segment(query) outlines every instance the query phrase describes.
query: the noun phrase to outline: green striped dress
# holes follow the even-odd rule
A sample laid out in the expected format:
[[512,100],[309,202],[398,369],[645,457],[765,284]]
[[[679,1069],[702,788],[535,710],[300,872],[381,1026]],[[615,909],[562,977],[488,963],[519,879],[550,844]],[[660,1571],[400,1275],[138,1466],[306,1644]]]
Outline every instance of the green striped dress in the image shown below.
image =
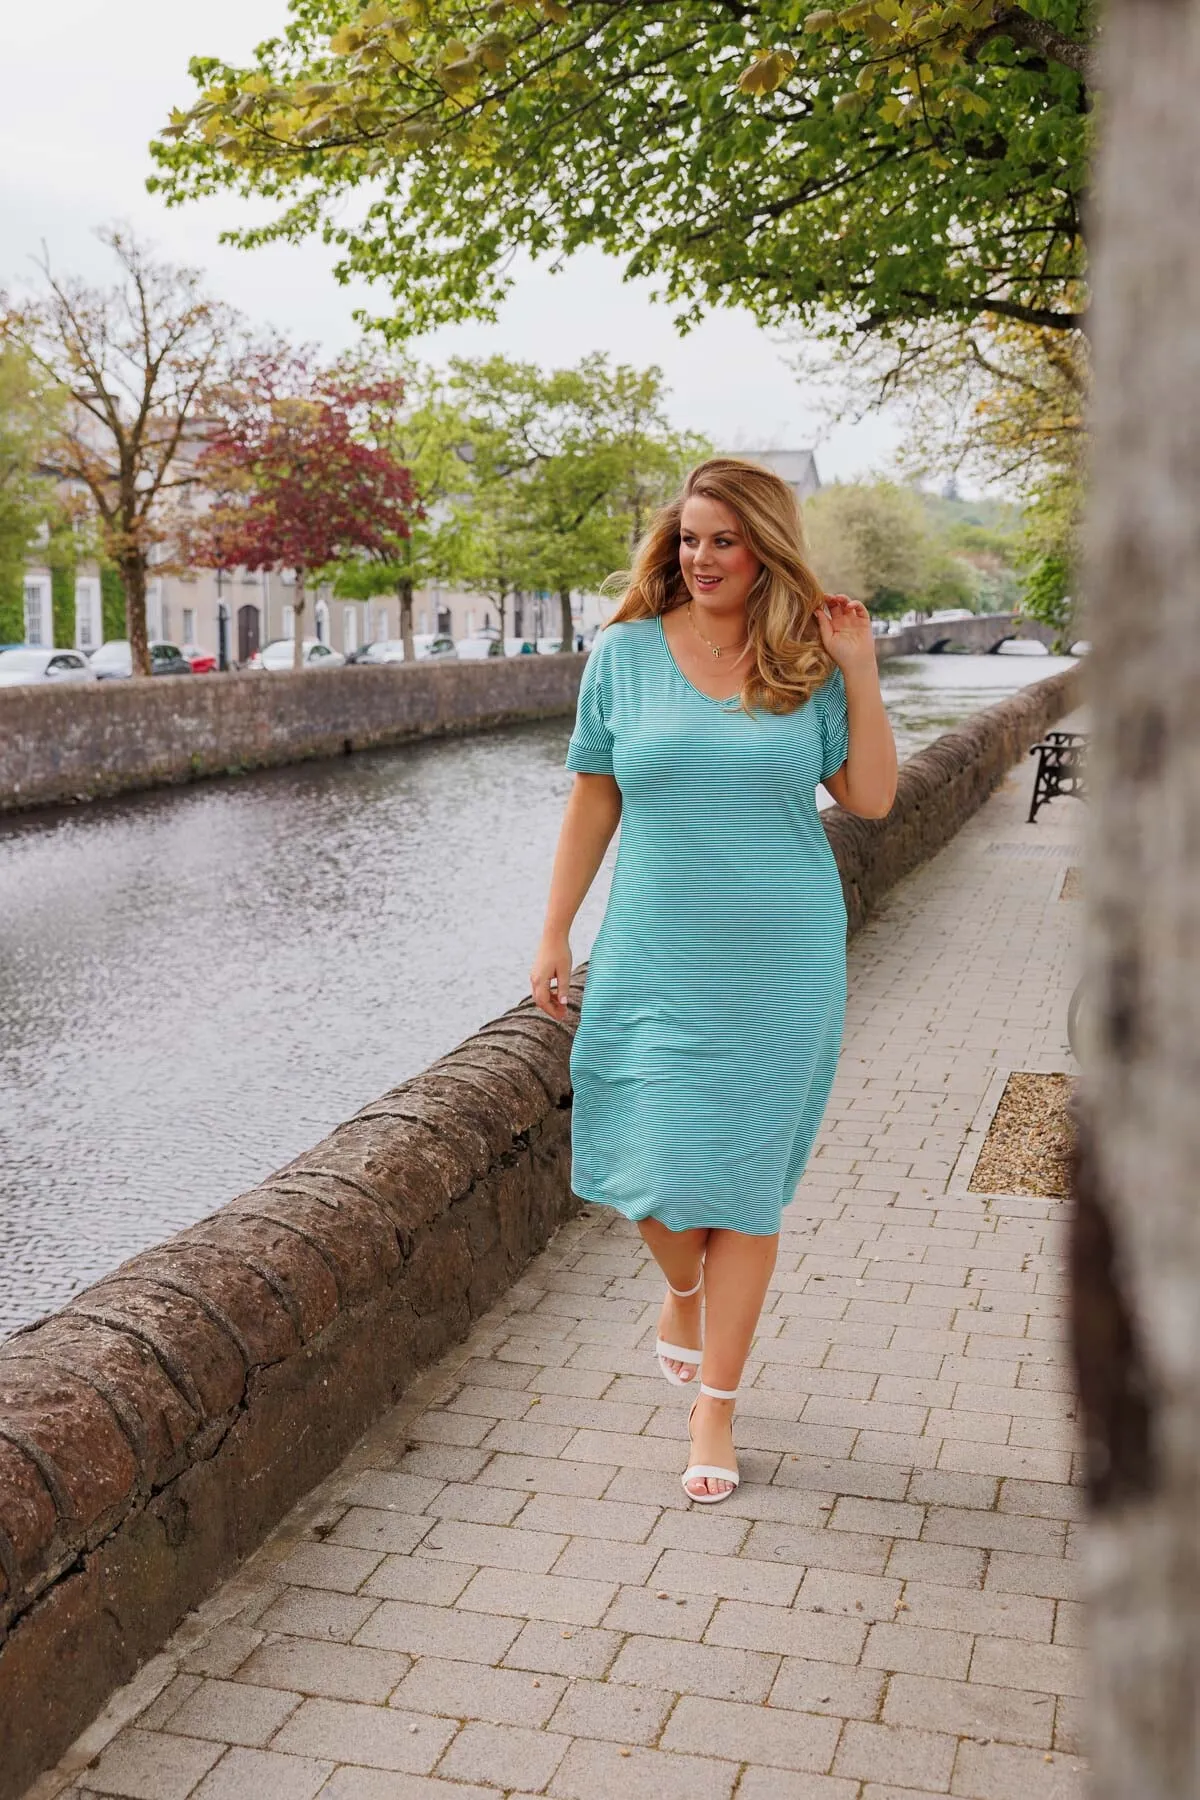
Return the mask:
[[580,1024],[573,1045],[572,1186],[581,1198],[613,1206],[631,1220],[652,1216],[671,1228],[720,1227],[752,1234],[774,1234],[806,1165],[834,1077],[844,1018],[846,917],[839,874],[819,818],[814,789],[846,761],[849,725],[841,672],[791,715],[745,714],[735,702],[710,699],[688,681],[674,661],[658,618],[603,629],[585,669],[567,759],[569,770],[614,775],[623,799],[621,834],[609,901],[590,959]]

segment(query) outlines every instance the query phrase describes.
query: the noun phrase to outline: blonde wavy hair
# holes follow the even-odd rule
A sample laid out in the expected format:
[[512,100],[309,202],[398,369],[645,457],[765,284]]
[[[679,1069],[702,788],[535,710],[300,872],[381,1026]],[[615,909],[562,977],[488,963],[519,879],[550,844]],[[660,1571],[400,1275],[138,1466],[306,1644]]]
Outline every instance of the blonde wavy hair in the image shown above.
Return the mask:
[[686,500],[697,495],[719,502],[735,514],[746,543],[762,567],[748,595],[747,611],[750,663],[739,695],[743,709],[782,714],[796,710],[828,680],[834,665],[821,643],[814,615],[826,596],[807,562],[802,517],[794,492],[778,475],[749,460],[718,456],[695,466],[688,474],[678,495],[660,509],[635,551],[632,570],[611,580],[621,594],[620,605],[607,624],[650,618],[670,612],[689,599],[679,562],[682,511]]

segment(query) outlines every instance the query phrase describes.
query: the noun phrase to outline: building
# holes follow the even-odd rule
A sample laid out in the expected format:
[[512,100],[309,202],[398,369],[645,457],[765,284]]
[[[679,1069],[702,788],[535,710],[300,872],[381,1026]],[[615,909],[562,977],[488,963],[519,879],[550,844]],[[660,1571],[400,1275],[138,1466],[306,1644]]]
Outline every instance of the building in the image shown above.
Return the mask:
[[[294,633],[294,577],[290,571],[195,571],[150,576],[147,588],[147,625],[149,638],[202,647],[216,654],[222,667],[244,665],[261,645]],[[108,636],[124,635],[124,626],[105,633],[100,570],[85,563],[75,577],[73,625],[67,622],[70,610],[54,606],[54,575],[47,565],[30,564],[24,580],[25,643],[49,646],[67,639],[71,647],[92,651]],[[306,594],[305,633],[346,654],[373,640],[400,636],[400,603],[396,593],[382,593],[366,601],[342,599],[326,583]],[[436,586],[414,592],[413,627],[415,633],[444,633],[458,640],[499,626],[496,605],[487,595]],[[521,593],[508,598],[505,623],[507,636],[558,637],[561,613],[558,595]],[[596,596],[575,596],[576,630],[589,630],[601,621],[600,604]]]
[[770,448],[727,451],[722,453],[758,463],[780,476],[791,486],[798,500],[802,503],[817,493],[821,486],[813,449],[782,449]]

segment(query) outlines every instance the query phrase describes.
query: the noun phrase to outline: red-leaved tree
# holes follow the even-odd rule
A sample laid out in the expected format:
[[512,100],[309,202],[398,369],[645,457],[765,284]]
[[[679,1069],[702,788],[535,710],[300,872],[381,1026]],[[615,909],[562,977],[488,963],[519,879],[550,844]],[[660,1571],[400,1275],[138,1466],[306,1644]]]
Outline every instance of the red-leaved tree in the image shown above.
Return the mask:
[[350,554],[379,556],[410,531],[418,506],[409,471],[386,447],[387,423],[400,409],[404,384],[393,377],[372,378],[359,370],[316,366],[310,355],[277,343],[258,353],[213,403],[197,471],[210,496],[210,505],[190,536],[188,554],[203,567],[293,570],[294,668],[302,668],[306,585],[313,575]]

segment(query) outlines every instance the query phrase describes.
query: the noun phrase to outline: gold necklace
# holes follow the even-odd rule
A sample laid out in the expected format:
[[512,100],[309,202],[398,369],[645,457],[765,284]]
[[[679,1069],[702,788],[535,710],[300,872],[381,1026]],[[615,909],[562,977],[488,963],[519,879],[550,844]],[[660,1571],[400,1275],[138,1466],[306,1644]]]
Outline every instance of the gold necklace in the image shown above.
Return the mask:
[[693,611],[693,602],[689,599],[687,606],[688,617],[694,629],[716,659],[729,654],[735,649],[740,649],[740,653],[744,653],[748,643],[748,638],[743,640],[740,646],[718,646],[708,639],[696,622]]

